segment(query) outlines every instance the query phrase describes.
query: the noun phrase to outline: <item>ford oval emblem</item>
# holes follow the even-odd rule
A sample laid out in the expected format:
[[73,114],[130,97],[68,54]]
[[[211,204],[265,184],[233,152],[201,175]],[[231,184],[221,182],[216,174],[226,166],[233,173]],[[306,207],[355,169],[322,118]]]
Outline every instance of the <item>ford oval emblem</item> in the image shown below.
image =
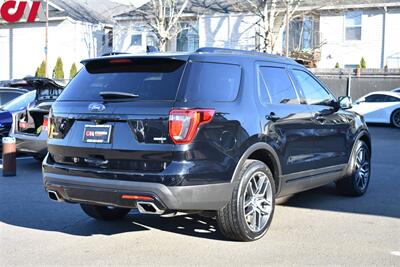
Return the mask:
[[105,110],[106,109],[105,105],[98,103],[93,103],[91,104],[90,104],[88,108],[90,110],[88,111],[97,112],[101,112]]

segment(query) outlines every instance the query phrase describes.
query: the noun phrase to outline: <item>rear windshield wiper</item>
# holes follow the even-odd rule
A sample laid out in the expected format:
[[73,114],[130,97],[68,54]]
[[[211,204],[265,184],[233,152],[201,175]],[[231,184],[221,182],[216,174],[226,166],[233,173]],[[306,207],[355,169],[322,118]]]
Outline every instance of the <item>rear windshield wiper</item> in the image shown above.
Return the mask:
[[104,91],[99,93],[99,95],[104,99],[120,99],[135,98],[139,98],[140,96],[135,94],[123,92],[113,91]]

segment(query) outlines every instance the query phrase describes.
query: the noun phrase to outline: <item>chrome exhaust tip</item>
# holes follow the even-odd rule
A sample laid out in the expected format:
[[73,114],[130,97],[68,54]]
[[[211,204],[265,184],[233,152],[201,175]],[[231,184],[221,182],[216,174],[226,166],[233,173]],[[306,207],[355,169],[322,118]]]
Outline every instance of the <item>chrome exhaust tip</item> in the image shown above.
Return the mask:
[[61,197],[59,196],[57,192],[52,190],[48,190],[48,195],[50,199],[58,202],[62,202],[63,201]]
[[145,214],[155,214],[160,215],[164,213],[166,211],[157,207],[154,203],[150,202],[137,201],[137,207],[140,213]]

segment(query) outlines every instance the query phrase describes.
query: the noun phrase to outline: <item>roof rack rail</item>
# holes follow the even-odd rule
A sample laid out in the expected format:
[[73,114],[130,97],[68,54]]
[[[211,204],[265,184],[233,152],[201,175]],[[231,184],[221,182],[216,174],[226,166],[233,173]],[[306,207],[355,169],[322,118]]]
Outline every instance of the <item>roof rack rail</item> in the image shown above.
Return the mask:
[[245,55],[262,56],[277,56],[275,55],[261,52],[244,50],[234,49],[225,48],[211,47],[203,47],[198,49],[194,52],[199,53],[220,53],[239,54]]
[[113,52],[109,52],[101,55],[101,57],[109,56],[118,55],[124,54],[128,54],[130,53],[123,52],[111,51]]

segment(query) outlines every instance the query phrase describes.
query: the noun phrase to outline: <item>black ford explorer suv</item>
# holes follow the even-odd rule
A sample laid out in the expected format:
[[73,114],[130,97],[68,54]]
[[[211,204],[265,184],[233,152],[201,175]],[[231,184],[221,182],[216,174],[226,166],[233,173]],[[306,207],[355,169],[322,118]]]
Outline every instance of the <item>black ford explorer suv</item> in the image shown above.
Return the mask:
[[146,214],[162,214],[176,212],[215,212],[221,232],[230,239],[248,241],[259,239],[266,233],[272,220],[276,198],[335,182],[339,193],[358,197],[366,192],[370,178],[371,146],[370,135],[362,117],[345,109],[352,107],[349,97],[336,98],[307,69],[287,58],[252,52],[214,48],[202,48],[193,53],[177,54],[152,53],[140,55],[124,55],[110,56],[82,61],[84,67],[70,83],[52,107],[49,125],[48,154],[43,164],[44,185],[52,200],[80,203],[84,212],[97,219],[110,220],[123,218],[133,207]]

